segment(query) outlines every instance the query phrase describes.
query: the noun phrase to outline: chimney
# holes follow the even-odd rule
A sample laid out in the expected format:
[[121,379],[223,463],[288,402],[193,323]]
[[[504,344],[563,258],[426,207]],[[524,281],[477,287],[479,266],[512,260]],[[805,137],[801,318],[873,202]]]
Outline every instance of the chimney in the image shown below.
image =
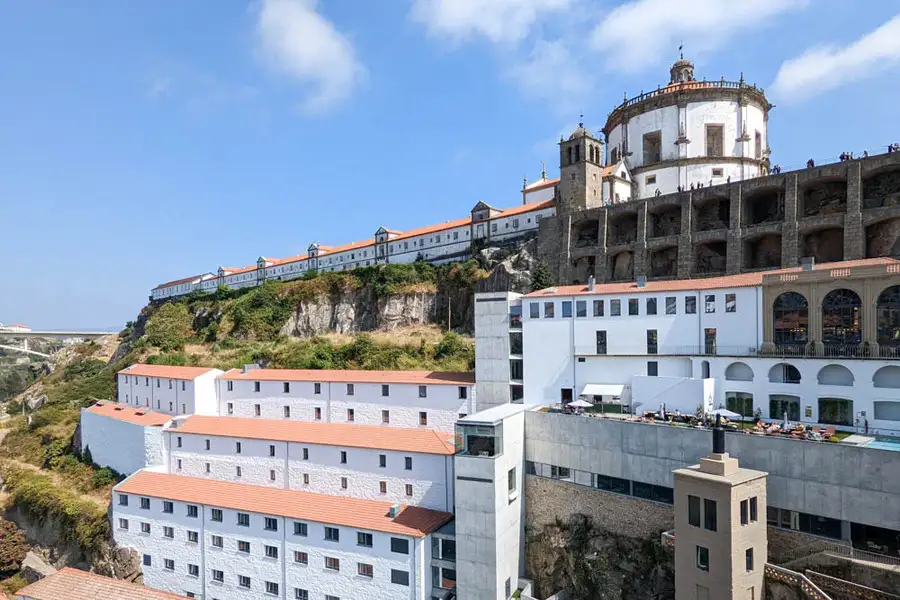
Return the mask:
[[815,262],[815,257],[803,257],[801,260],[801,264],[802,270],[806,271],[810,271],[814,270]]
[[713,446],[712,453],[721,455],[725,453],[725,432],[721,425],[721,415],[717,413],[715,425],[713,429]]
[[646,276],[641,275],[636,278],[636,283],[638,288],[645,288],[646,286],[647,280]]
[[594,291],[595,289],[596,281],[594,275],[589,275],[587,283],[587,287],[588,291]]
[[394,504],[390,507],[389,512],[389,517],[392,519],[396,518],[399,515],[400,511],[400,505],[398,504]]
[[260,365],[255,363],[250,363],[252,364],[244,364],[242,368],[242,372],[244,373],[248,373],[250,371],[255,370],[260,368]]

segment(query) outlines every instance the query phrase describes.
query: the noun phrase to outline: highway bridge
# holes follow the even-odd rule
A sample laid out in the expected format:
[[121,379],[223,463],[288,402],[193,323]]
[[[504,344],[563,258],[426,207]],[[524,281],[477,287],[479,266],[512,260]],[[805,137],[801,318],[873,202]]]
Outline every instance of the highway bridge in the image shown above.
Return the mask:
[[37,338],[46,339],[54,339],[59,341],[78,342],[116,334],[112,332],[80,331],[59,331],[55,330],[47,331],[39,331],[35,330],[27,331],[18,331],[0,330],[0,342],[4,339],[14,339],[21,340],[22,346],[4,345],[0,344],[0,349],[48,358],[50,355],[29,349],[28,344],[28,340]]

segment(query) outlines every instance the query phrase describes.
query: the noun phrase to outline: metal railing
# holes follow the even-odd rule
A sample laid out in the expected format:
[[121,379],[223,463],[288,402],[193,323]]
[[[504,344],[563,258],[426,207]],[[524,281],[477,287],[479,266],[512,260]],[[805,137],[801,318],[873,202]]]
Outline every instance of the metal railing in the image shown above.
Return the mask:
[[842,579],[807,569],[804,574],[814,583],[822,589],[834,594],[840,598],[856,598],[862,600],[900,600],[900,596]]
[[781,565],[789,563],[818,554],[826,553],[843,557],[852,560],[858,560],[890,566],[900,566],[900,558],[855,548],[851,545],[823,540],[818,540],[809,544],[792,549],[776,557],[775,564]]
[[665,87],[660,87],[655,90],[641,94],[630,99],[625,100],[608,114],[612,115],[616,111],[626,107],[634,105],[659,95],[678,92],[705,89],[743,89],[763,93],[765,92],[762,88],[758,88],[755,84],[751,85],[742,80],[738,81],[729,81],[722,79],[717,81],[694,81],[671,84]]
[[591,344],[578,344],[576,348],[576,355],[641,355],[652,354],[661,355],[769,357],[778,358],[823,358],[900,360],[900,348],[892,347],[873,347],[866,344],[848,345],[826,345],[817,347],[812,344],[802,345],[750,346],[727,346],[714,344],[664,345],[657,344],[654,351],[653,345],[616,346],[611,348],[608,343],[605,348],[598,348]]
[[812,600],[831,600],[831,598],[805,575],[788,569],[767,563],[765,566],[765,576],[769,579],[789,584],[800,588],[801,592],[808,598]]

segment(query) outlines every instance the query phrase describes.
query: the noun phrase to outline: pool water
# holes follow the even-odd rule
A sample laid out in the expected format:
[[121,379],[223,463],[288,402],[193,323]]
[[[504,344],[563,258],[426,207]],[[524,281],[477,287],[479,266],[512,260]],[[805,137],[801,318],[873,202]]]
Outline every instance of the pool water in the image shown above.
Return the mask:
[[875,440],[865,445],[866,448],[871,448],[894,451],[900,451],[900,440],[889,440],[881,439],[879,440]]

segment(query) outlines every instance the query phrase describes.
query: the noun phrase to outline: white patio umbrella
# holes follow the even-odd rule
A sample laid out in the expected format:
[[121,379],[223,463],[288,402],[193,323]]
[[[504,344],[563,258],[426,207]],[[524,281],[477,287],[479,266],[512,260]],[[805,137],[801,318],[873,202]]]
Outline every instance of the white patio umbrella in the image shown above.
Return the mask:
[[571,407],[582,408],[586,408],[594,406],[593,404],[588,402],[580,399],[574,401],[567,404],[567,406]]
[[720,415],[725,418],[732,419],[742,418],[742,415],[724,408],[718,408],[707,413],[714,416],[716,415]]

